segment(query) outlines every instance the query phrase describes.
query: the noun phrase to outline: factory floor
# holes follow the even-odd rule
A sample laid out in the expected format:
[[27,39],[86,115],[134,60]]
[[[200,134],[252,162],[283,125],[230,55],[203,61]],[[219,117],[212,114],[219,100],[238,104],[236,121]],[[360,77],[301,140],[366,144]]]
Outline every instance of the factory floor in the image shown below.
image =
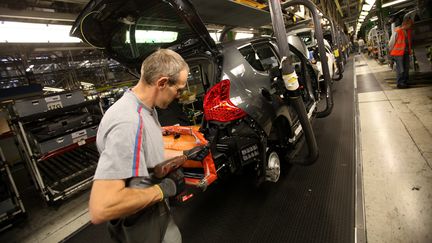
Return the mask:
[[358,55],[355,63],[360,123],[361,145],[363,169],[364,197],[366,220],[367,238],[369,243],[398,242],[432,242],[432,80],[432,76],[427,80],[412,76],[409,89],[396,89],[395,74],[387,65],[381,65],[366,56]]
[[[356,193],[355,200],[347,200],[348,206],[352,208],[349,212],[359,217],[354,225],[357,231],[365,230],[367,242],[432,242],[432,81],[414,80],[410,89],[396,89],[394,72],[386,65],[382,65],[363,55],[358,55],[346,64],[351,66],[341,82],[351,82],[355,88],[357,112],[353,112],[358,118],[359,131],[357,149],[361,151],[360,161],[355,161],[355,166],[349,167],[350,161],[340,162],[320,172],[330,174],[321,178],[332,187],[337,186],[338,176],[348,173],[350,177],[361,176],[357,183],[348,183],[353,192],[346,197],[352,197]],[[336,236],[343,235],[357,242],[365,242],[358,234],[336,234],[336,230],[331,228],[345,223],[337,215],[341,211],[326,203],[341,203],[331,200],[331,193],[338,192],[337,188],[329,189],[327,197],[314,188],[325,184],[315,183],[307,176],[320,178],[320,174],[307,174],[314,171],[314,166],[324,166],[318,163],[306,169],[294,166],[289,176],[276,187],[268,190],[270,194],[285,190],[283,195],[277,196],[288,201],[277,204],[267,202],[271,209],[284,208],[286,212],[276,212],[273,219],[290,211],[291,221],[303,218],[292,213],[296,213],[317,219],[308,224],[322,225],[326,223],[328,229],[320,231],[318,227],[310,226],[311,232],[291,232],[306,237],[308,241],[327,242],[318,235],[314,236],[314,232],[326,236],[334,242],[348,242]],[[87,205],[89,191],[82,193],[57,206],[47,206],[35,191],[26,191],[23,200],[28,212],[28,218],[12,228],[0,233],[0,242],[59,242],[87,224],[89,220]],[[184,239],[193,241],[195,233],[188,231],[200,218],[192,213],[198,202],[190,208],[176,208],[180,229],[184,229]],[[230,203],[225,202],[216,209],[234,214],[229,217],[233,221],[243,219],[233,218],[238,211],[233,209],[249,210],[250,206],[236,204],[241,201],[237,199]],[[214,188],[215,195],[233,197],[237,192],[236,188],[225,191]],[[320,213],[319,209],[307,210],[308,206],[320,207],[320,203],[315,204],[317,194],[323,197],[322,209],[325,214]],[[307,200],[302,209],[291,210],[289,205],[296,205],[295,198]],[[263,200],[254,196],[251,191],[239,188],[238,192],[244,193],[252,202]],[[289,222],[283,226],[290,230],[278,233],[288,237],[290,231],[303,225],[297,223],[290,226]],[[231,236],[215,230],[215,236],[225,242]],[[266,223],[263,232],[274,236],[271,226]],[[341,86],[346,84],[335,82],[336,91],[344,91]],[[195,217],[197,221],[191,222],[184,221],[184,216]],[[234,238],[240,239],[238,231],[230,230]],[[226,218],[222,214],[214,218],[214,222]],[[321,152],[321,158],[338,158],[331,156]],[[256,231],[250,237],[260,238],[260,233]],[[320,222],[319,217],[327,215],[326,222]],[[324,136],[325,129],[319,131],[317,136]],[[241,227],[246,232],[252,227]],[[354,228],[349,224],[344,229]],[[203,196],[199,201],[208,200]],[[362,226],[363,218],[363,214],[366,223]],[[335,110],[339,106],[335,101]],[[93,239],[102,239],[95,235]],[[343,134],[337,139],[344,139]],[[296,242],[303,242],[298,237]],[[335,96],[343,94],[335,92]]]

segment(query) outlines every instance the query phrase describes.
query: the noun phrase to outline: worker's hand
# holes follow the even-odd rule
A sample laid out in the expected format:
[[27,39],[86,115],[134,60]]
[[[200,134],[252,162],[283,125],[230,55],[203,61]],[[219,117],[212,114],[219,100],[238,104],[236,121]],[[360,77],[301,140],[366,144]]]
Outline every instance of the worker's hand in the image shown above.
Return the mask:
[[206,145],[202,145],[192,148],[193,149],[183,151],[183,153],[187,158],[188,160],[201,161],[208,155],[209,151],[209,147]]
[[163,195],[163,199],[175,196],[180,193],[184,191],[185,184],[184,175],[180,168],[179,169],[172,172],[166,177],[158,184],[161,190]]

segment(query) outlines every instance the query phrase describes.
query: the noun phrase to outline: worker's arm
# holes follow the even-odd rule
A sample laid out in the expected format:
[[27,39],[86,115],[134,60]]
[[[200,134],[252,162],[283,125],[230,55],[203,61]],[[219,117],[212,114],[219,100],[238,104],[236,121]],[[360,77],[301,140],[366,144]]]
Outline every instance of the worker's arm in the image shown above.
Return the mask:
[[396,39],[397,39],[397,33],[395,30],[392,34],[392,35],[389,42],[389,52],[391,52],[394,47]]
[[[91,221],[96,224],[132,214],[161,200],[163,196],[158,186],[154,186],[147,188],[131,188],[126,185],[125,179],[133,177],[141,177],[146,175],[145,170],[147,170],[144,151],[142,147],[137,139],[137,134],[141,131],[136,127],[140,127],[138,122],[122,121],[113,120],[109,126],[100,128],[98,134],[98,148],[101,150],[90,197],[89,206]],[[148,142],[142,137],[141,144]]]
[[158,185],[147,188],[129,188],[125,186],[125,180],[94,180],[90,196],[89,209],[92,223],[97,224],[124,216],[133,214],[142,209],[162,200],[163,195]]

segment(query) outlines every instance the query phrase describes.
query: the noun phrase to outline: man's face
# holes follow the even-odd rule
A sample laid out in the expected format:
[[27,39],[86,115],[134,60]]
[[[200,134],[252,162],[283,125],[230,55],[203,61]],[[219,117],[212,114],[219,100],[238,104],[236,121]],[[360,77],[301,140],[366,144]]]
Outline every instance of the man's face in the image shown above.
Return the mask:
[[182,92],[186,87],[187,80],[188,74],[187,70],[182,70],[179,75],[179,77],[175,84],[171,86],[168,83],[168,77],[164,80],[159,80],[157,85],[159,90],[158,94],[156,98],[156,106],[162,109],[164,109],[168,107],[168,106],[174,99],[179,97]]

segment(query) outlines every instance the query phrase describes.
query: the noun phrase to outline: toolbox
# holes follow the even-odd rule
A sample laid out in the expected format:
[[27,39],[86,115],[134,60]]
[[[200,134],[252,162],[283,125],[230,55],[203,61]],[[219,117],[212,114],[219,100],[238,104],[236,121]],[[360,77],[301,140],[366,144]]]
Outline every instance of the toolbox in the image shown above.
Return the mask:
[[71,92],[66,92],[53,95],[34,98],[26,98],[15,101],[14,108],[15,113],[21,118],[25,117],[39,113],[43,113],[52,110],[60,109],[79,104],[84,102],[85,98],[83,92],[79,90]]

